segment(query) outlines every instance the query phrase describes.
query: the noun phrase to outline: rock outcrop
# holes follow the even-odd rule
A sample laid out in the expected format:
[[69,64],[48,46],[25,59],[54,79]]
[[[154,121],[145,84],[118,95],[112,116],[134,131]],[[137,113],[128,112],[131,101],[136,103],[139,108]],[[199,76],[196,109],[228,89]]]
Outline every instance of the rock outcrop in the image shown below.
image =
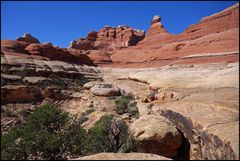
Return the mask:
[[[83,85],[85,82],[100,79],[101,77],[101,73],[99,69],[93,66],[72,64],[67,62],[60,61],[32,59],[27,58],[20,55],[10,55],[6,54],[6,55],[1,56],[1,79],[2,83],[1,94],[2,95],[1,100],[6,103],[15,102],[31,102],[31,98],[35,99],[35,97],[41,98],[44,97],[49,97],[49,94],[44,94],[47,88],[51,86],[59,86],[62,90],[66,88],[71,85],[73,87],[77,85]],[[36,95],[34,92],[29,92],[28,88],[41,89],[41,94],[39,94],[39,90]],[[21,92],[24,94],[17,94]],[[61,93],[61,90],[57,91]],[[26,96],[30,94],[32,96]],[[27,93],[26,95],[23,93]]]
[[[192,25],[186,29],[183,33],[175,35],[168,32],[166,30],[161,22],[161,16],[155,16],[147,33],[146,32],[146,37],[135,46],[130,46],[121,50],[117,50],[114,54],[110,55],[111,63],[100,64],[101,66],[122,67],[151,67],[175,64],[207,63],[218,62],[234,62],[238,61],[239,55],[239,3],[238,3],[220,12],[201,19],[199,23]],[[196,55],[196,57],[187,57],[191,55]]]
[[139,41],[143,40],[145,36],[145,32],[141,30],[137,30],[125,25],[120,25],[122,26],[115,27],[105,26],[104,28],[97,32],[95,31],[89,32],[86,38],[81,38],[76,41],[71,41],[70,44],[69,48],[72,48],[81,50],[88,51],[88,56],[95,62],[102,63],[111,62],[110,55],[115,52],[115,51],[129,46],[136,45]]
[[155,15],[151,23],[151,25],[147,33],[146,37],[152,36],[156,36],[157,34],[161,34],[165,33],[166,34],[167,32],[163,25],[162,25],[161,21],[161,17],[157,15]]
[[174,125],[168,120],[164,117],[161,117],[153,115],[144,115],[146,116],[142,116],[130,125],[130,133],[134,141],[137,146],[138,152],[149,153],[157,154],[160,155],[171,158],[177,155],[177,150],[181,145],[182,137],[181,135]]
[[[136,99],[140,116],[151,115],[159,115],[167,117],[183,134],[185,139],[182,142],[183,150],[186,155],[185,158],[196,160],[197,159],[227,159],[225,160],[239,159],[239,63],[216,63],[212,64],[177,65],[155,68],[127,69],[113,68],[103,68],[104,80],[121,86],[122,90],[134,91],[134,95]],[[149,94],[149,86],[157,90],[156,95],[158,99],[155,99],[149,103],[143,103],[141,100],[147,96],[143,94]],[[153,130],[156,127],[149,124]],[[138,83],[140,82],[147,82],[145,83]],[[142,125],[139,129],[143,128]],[[174,94],[172,98],[172,93]]]
[[57,47],[55,47],[51,44],[47,43],[45,44],[32,44],[28,45],[25,49],[26,50],[32,55],[37,55],[49,58],[51,60],[58,60],[75,63],[80,64],[84,64],[93,65],[93,64],[90,58],[85,54],[77,53],[72,52],[74,51],[68,51],[68,50]]
[[161,156],[155,154],[143,153],[97,153],[99,154],[89,155],[91,156],[86,156],[78,158],[72,159],[70,160],[171,160],[171,159]]
[[144,38],[145,34],[145,32],[140,30],[136,30],[130,27],[125,25],[122,25],[115,28],[116,27],[105,26],[104,28],[97,32],[95,31],[89,32],[86,38],[81,38],[77,40],[79,41],[73,41],[71,42],[69,47],[84,50],[100,50],[113,51],[120,48],[129,46],[134,45],[135,45]]
[[41,44],[36,42],[30,34],[25,34],[24,41],[4,40],[1,41],[1,99],[3,104],[12,103],[27,103],[37,101],[41,101],[45,98],[53,97],[54,98],[64,98],[65,96],[61,97],[65,89],[74,88],[82,85],[88,81],[96,80],[101,78],[100,70],[96,68],[89,57],[81,52],[77,51],[64,49],[54,46],[50,43]]
[[1,40],[1,54],[4,55],[4,54],[11,55],[18,55],[22,57],[29,58],[39,59],[44,60],[58,60],[71,63],[79,64],[94,65],[92,60],[85,54],[80,51],[71,50],[67,49],[64,49],[54,46],[50,43],[46,43],[42,44],[38,43],[32,43],[20,41],[8,40]]
[[24,33],[24,35],[20,37],[19,37],[15,40],[20,41],[22,41],[32,43],[40,43],[40,42],[37,38],[33,37],[30,33]]

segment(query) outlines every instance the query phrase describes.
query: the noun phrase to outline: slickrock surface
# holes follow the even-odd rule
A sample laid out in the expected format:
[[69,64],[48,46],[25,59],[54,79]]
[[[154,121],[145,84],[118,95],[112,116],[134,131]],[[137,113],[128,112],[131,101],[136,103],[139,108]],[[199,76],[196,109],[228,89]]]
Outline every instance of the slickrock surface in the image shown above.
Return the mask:
[[91,156],[86,156],[78,158],[72,159],[70,160],[171,160],[171,159],[161,156],[153,154],[145,153],[98,153],[100,154],[89,155]]
[[[229,64],[225,63],[216,63],[218,64],[192,65],[194,66],[185,65],[167,66],[160,68],[125,69],[115,68],[101,68],[105,78],[103,79],[108,81],[112,80],[112,83],[121,84],[121,88],[129,92],[135,91],[135,96],[137,99],[140,116],[151,114],[155,114],[162,115],[166,117],[175,124],[176,127],[182,131],[191,144],[191,159],[202,159],[206,158],[211,159],[239,159],[239,63],[233,63]],[[174,99],[174,97],[161,97],[158,99],[148,103],[141,102],[149,93],[148,86],[157,89],[160,93],[164,92],[177,94],[178,99]],[[142,86],[145,86],[146,91],[138,89],[144,89]],[[136,82],[131,84],[130,85],[129,81]],[[142,84],[139,86],[136,84]]]

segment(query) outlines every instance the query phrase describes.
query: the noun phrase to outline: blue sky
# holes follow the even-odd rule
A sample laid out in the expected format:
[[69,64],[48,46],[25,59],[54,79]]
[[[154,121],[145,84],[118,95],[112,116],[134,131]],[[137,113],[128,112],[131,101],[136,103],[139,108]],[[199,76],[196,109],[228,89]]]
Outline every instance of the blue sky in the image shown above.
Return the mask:
[[101,29],[106,25],[115,26],[126,24],[134,28],[147,31],[150,25],[150,23],[154,15],[160,15],[162,18],[162,23],[169,32],[175,34],[183,32],[189,25],[198,23],[201,18],[218,12],[238,2],[239,1],[164,1],[134,1],[130,2],[116,1],[118,2],[111,1],[107,2],[101,1],[95,2],[87,1],[89,2],[74,1],[70,2],[66,1],[37,1],[25,1],[20,2],[8,1],[3,1],[1,5],[1,39],[9,39],[14,40],[18,37],[23,35],[23,33],[28,32],[37,38],[42,42],[51,42],[55,45],[62,47],[68,47],[70,40],[76,40],[81,37],[86,37],[87,33],[93,30],[97,31]]

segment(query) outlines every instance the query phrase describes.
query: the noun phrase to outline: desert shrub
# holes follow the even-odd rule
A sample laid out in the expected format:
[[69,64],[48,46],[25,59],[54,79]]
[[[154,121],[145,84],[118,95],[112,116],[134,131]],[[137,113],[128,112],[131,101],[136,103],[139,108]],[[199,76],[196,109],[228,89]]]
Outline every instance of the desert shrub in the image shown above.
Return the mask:
[[68,120],[68,116],[67,113],[63,112],[55,106],[49,105],[45,105],[38,108],[35,112],[31,114],[26,122],[20,125],[13,128],[7,133],[1,136],[2,141],[1,144],[1,159],[32,159],[36,158],[51,159],[56,159],[60,158],[62,140],[59,135],[61,128]]
[[118,126],[118,127],[120,131],[118,138],[119,140],[118,139],[117,151],[115,152],[127,152],[129,148],[129,143],[128,145],[129,138],[128,127],[126,123],[122,120],[120,120],[117,122]]
[[126,112],[127,107],[130,102],[132,98],[129,96],[123,96],[119,97],[116,101],[115,99],[116,108],[116,112],[121,115],[122,114]]
[[84,123],[85,122],[89,119],[86,115],[85,111],[84,113],[81,114],[78,120],[80,124]]
[[138,117],[139,114],[137,106],[137,102],[135,101],[133,101],[133,97],[131,96],[121,96],[123,97],[119,97],[116,101],[115,99],[116,108],[116,112],[121,115],[121,114],[128,113],[132,116],[134,116]]
[[63,142],[63,147],[65,147],[63,150],[63,158],[67,158],[65,156],[70,154],[73,158],[75,155],[75,157],[83,155],[85,151],[85,148],[87,137],[88,136],[86,130],[83,129],[81,125],[82,123],[81,117],[78,119],[74,119],[71,124],[68,125],[67,130],[64,130],[63,134],[62,132],[62,137],[64,144]]
[[[127,143],[129,134],[128,133],[128,127],[126,123],[122,120],[116,120],[112,118],[114,117],[110,115],[106,115],[102,117],[101,116],[100,120],[95,123],[93,127],[89,130],[88,135],[88,140],[86,143],[86,148],[85,155],[88,155],[103,152],[120,152],[118,151],[125,152],[127,148],[128,149],[129,144]],[[118,131],[117,133],[115,132]]]
[[131,116],[135,117],[139,117],[139,113],[137,105],[137,102],[135,101],[133,101],[129,103],[128,106],[127,110],[130,115]]
[[[68,157],[74,157],[81,156],[103,152],[111,152],[126,151],[128,148],[127,140],[128,142],[128,127],[124,121],[120,120],[114,120],[112,115],[106,115],[100,118],[100,120],[96,122],[92,128],[87,131],[83,129],[81,125],[83,122],[82,117],[71,117],[65,112],[53,105],[45,105],[40,107],[30,115],[26,122],[12,128],[5,134],[1,134],[1,160],[12,159],[20,160],[39,159],[55,160],[56,159],[65,159]],[[114,128],[117,128],[118,134],[113,135]]]
[[88,108],[85,112],[86,116],[87,115],[95,111],[95,109],[91,108],[89,110]]
[[108,152],[109,150],[109,138],[108,138],[110,127],[111,121],[113,117],[112,115],[106,115],[102,117],[94,124],[94,126],[89,130],[88,135],[89,136],[88,138],[86,147],[85,154],[93,154],[101,152]]

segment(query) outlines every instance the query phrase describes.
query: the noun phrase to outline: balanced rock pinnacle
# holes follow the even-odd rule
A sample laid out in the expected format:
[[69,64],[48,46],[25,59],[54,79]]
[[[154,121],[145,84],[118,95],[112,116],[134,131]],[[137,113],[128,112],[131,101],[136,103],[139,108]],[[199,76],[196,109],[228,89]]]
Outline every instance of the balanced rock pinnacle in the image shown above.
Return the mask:
[[164,27],[161,23],[161,17],[159,15],[155,15],[152,21],[151,20],[151,25],[148,31],[147,36],[153,35],[151,36],[153,36],[160,33],[167,33],[167,32]]
[[23,41],[31,43],[40,43],[40,42],[37,38],[33,37],[30,33],[24,33],[24,35],[20,37],[19,37],[15,40],[19,41]]

